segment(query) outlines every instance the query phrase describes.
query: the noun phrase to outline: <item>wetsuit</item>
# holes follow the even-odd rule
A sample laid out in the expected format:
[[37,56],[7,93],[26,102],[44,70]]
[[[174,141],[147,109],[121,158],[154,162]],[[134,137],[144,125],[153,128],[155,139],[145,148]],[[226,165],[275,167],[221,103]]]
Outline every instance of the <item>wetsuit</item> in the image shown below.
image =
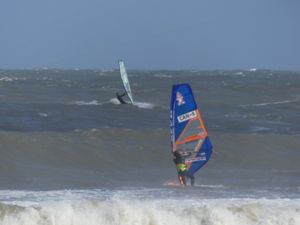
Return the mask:
[[173,160],[176,166],[177,171],[178,173],[178,177],[180,184],[186,186],[186,181],[185,176],[187,169],[187,167],[184,161],[184,159],[182,155],[177,151],[173,152],[174,156]]
[[179,180],[182,185],[186,186],[186,177],[190,179],[191,179],[191,186],[193,186],[195,181],[195,179],[193,175],[188,172],[187,166],[184,160],[184,157],[177,151],[176,151],[172,154],[174,154],[174,158],[173,160],[176,165]]
[[121,98],[124,97],[126,94],[126,92],[125,92],[121,95],[117,92],[116,94],[117,98],[121,104],[126,104],[128,103]]

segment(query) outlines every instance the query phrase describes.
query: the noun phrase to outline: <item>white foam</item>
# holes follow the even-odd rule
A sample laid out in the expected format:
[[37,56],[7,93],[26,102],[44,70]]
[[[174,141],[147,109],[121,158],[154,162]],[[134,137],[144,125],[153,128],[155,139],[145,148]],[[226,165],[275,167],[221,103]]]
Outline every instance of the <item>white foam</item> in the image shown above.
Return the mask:
[[10,77],[2,77],[1,76],[0,81],[3,81],[10,82],[14,80]]
[[296,100],[289,100],[274,102],[270,102],[255,104],[252,105],[254,106],[264,106],[269,105],[284,104],[296,102],[298,101],[298,99]]
[[235,75],[245,76],[243,72],[239,71],[240,72],[236,72]]
[[[226,187],[223,185],[213,185],[199,184],[195,184],[194,187],[208,188],[211,189],[220,189]],[[178,187],[176,186],[181,187],[182,187],[179,182],[178,180],[169,180],[165,182],[164,181],[163,186],[169,186],[173,187],[171,186]]]
[[188,198],[180,199],[172,198],[160,199],[154,198],[142,199],[134,198],[135,194],[134,189],[130,195],[127,195],[129,191],[122,193],[122,191],[115,192],[110,196],[111,192],[102,190],[75,190],[71,191],[65,190],[65,191],[31,192],[0,192],[0,197],[3,201],[5,194],[10,196],[14,195],[14,199],[36,200],[35,204],[21,205],[25,208],[14,208],[13,204],[18,205],[16,201],[10,203],[6,197],[6,205],[1,204],[0,211],[0,225],[34,225],[41,224],[70,225],[68,224],[77,225],[87,224],[89,225],[104,224],[145,225],[143,224],[160,225],[164,224],[173,225],[181,225],[185,224],[192,225],[196,224],[215,225],[255,225],[259,224],[278,225],[295,225],[300,224],[300,199],[192,199]]
[[[153,109],[155,106],[156,105],[148,102],[134,102],[134,106],[137,106],[138,108],[149,109]],[[121,104],[117,98],[113,98],[109,100],[111,101],[110,102],[116,105],[120,105]],[[130,104],[130,102],[126,102],[129,104]]]
[[0,81],[9,82],[11,82],[19,80],[26,80],[26,78],[20,77],[10,77],[4,76],[6,77],[0,77]]
[[41,112],[37,114],[39,114],[39,116],[44,117],[48,117],[48,114],[46,113]]
[[116,98],[112,98],[111,100],[110,98],[110,103],[117,105],[120,105],[121,104],[119,100]]
[[252,68],[248,70],[251,72],[254,72],[258,70],[256,68]]
[[133,104],[140,108],[147,109],[152,109],[156,106],[154,104],[146,102],[135,102],[135,104]]
[[109,74],[105,72],[101,72],[100,71],[99,76],[108,76]]
[[299,101],[298,97],[297,99],[289,100],[280,101],[272,102],[259,103],[255,104],[242,105],[240,105],[244,107],[245,106],[263,106],[272,105],[283,104],[294,103]]
[[71,102],[71,104],[80,105],[102,105],[105,103],[103,102],[98,102],[97,100],[94,100],[90,101],[77,101]]
[[255,127],[251,127],[250,130],[252,132],[256,132],[269,131],[272,129],[270,128],[258,126],[253,126]]
[[155,74],[154,77],[163,78],[172,78],[172,75],[162,74]]
[[226,186],[222,185],[208,185],[202,184],[204,185],[197,185],[197,184],[194,186],[198,187],[196,186],[207,188],[214,188],[212,189],[217,188],[218,189],[219,188],[223,188]]

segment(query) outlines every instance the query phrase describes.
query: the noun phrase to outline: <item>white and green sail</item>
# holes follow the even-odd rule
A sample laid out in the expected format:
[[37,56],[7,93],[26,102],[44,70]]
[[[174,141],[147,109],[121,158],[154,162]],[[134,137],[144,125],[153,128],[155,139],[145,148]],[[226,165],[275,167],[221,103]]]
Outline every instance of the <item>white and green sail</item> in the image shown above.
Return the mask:
[[124,63],[121,59],[119,62],[119,63],[121,78],[123,82],[124,87],[128,97],[129,97],[131,104],[134,104],[133,97],[132,98],[132,93],[126,70]]

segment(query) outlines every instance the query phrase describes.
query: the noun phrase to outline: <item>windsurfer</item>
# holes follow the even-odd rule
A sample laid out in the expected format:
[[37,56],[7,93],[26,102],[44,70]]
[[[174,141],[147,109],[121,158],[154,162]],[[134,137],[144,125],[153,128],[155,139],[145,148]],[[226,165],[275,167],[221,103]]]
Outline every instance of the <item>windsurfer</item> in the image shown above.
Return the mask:
[[178,177],[180,184],[186,186],[186,178],[192,179],[191,180],[191,186],[193,186],[195,181],[195,179],[193,175],[188,172],[188,167],[184,160],[184,158],[181,153],[177,150],[173,153],[174,155],[174,156],[173,160],[176,165],[177,170],[178,174]]
[[123,100],[123,99],[122,96],[123,98],[126,94],[126,92],[125,92],[122,94],[120,95],[117,91],[116,93],[116,96],[120,103],[121,104],[127,104],[127,102]]

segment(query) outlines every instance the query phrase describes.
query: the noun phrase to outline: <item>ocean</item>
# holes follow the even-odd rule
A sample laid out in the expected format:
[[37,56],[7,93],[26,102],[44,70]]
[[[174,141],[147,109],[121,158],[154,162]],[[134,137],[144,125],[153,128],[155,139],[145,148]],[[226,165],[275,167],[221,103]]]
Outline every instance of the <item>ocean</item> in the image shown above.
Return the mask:
[[[182,224],[195,225],[300,225],[300,72],[294,71],[253,70],[209,71],[183,70],[170,71],[166,70],[156,71],[128,70],[135,105],[120,105],[116,98],[116,92],[123,93],[123,88],[118,70],[86,70],[37,69],[33,70],[0,70],[0,225],[81,225],[85,224],[164,225]],[[171,153],[169,127],[169,107],[172,84],[190,83],[213,145],[212,159],[196,175],[196,186],[181,187],[169,185],[178,180]]]

